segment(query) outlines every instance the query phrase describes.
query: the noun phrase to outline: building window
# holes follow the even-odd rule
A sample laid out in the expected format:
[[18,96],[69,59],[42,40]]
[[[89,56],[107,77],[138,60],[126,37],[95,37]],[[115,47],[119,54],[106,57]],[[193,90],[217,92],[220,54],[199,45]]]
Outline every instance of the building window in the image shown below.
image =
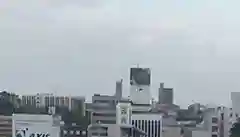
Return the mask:
[[150,131],[151,127],[151,125],[150,127],[151,123],[152,122],[148,121],[148,131],[147,129],[148,133],[148,136],[150,137],[150,135],[151,129]]
[[81,132],[80,131],[76,131],[76,135],[80,135]]
[[138,120],[138,128],[141,129],[141,120]]
[[82,131],[82,135],[86,135],[86,131]]
[[218,137],[218,135],[212,135],[212,137]]
[[218,123],[218,118],[214,117],[212,119],[212,123]]
[[157,121],[154,121],[155,125],[154,123],[155,127],[155,132],[154,137],[158,137],[158,133],[157,135],[158,131],[157,133],[158,129],[158,125]]
[[212,132],[218,132],[218,127],[216,126],[212,126]]
[[64,135],[68,134],[68,131],[65,130],[63,131]]
[[161,130],[162,127],[161,126],[161,121],[159,119],[158,122],[158,129],[159,133],[158,131],[160,137],[161,133],[160,134]]

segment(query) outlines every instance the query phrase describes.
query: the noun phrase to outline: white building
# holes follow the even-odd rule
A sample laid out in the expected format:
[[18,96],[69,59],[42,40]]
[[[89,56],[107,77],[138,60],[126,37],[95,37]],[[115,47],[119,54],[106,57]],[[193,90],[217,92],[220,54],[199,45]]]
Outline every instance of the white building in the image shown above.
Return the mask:
[[60,135],[60,118],[58,122],[50,115],[38,115],[20,114],[13,114],[12,119],[12,136],[14,137],[18,136],[27,137],[37,136],[38,137],[59,137]]

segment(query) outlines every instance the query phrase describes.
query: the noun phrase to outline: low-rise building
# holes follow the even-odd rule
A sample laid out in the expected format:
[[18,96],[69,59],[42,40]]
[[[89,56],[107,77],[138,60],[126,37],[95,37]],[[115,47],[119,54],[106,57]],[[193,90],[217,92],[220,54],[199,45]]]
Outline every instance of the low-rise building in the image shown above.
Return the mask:
[[27,105],[39,107],[67,107],[69,110],[82,109],[83,114],[84,116],[85,106],[85,97],[79,96],[57,96],[53,94],[49,93],[38,93],[35,95],[23,95],[22,97],[21,104],[22,106]]

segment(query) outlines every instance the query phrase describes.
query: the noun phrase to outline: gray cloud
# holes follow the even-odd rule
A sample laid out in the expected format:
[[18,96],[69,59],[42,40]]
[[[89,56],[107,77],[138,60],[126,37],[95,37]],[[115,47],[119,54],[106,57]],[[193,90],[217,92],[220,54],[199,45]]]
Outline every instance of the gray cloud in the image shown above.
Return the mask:
[[[20,2],[12,0],[0,2],[0,7],[3,11],[0,20],[0,56],[1,54],[0,88],[19,93],[31,93],[52,91],[61,94],[87,95],[89,97],[95,92],[108,94],[114,92],[115,80],[123,77],[125,80],[125,94],[128,95],[128,68],[138,63],[144,66],[151,67],[153,76],[153,85],[152,92],[155,97],[157,94],[158,82],[165,81],[166,85],[175,88],[176,102],[185,105],[189,103],[193,100],[198,101],[204,101],[204,103],[213,101],[217,103],[229,104],[229,92],[239,90],[239,67],[238,63],[239,59],[238,53],[240,48],[238,48],[239,41],[238,37],[239,33],[238,5],[239,1],[231,1],[215,0],[209,1],[205,0],[199,1],[178,1],[174,0],[162,1],[157,0],[149,1],[105,0],[101,1],[97,0],[80,0],[64,1],[62,0],[36,1],[25,0]],[[218,98],[213,94],[218,95]]]

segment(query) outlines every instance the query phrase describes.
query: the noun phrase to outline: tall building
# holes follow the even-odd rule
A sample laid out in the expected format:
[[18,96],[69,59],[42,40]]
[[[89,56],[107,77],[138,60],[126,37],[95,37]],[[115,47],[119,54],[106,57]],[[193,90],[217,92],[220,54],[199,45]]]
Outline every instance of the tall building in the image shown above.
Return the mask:
[[240,92],[232,92],[231,94],[232,108],[233,114],[232,119],[235,121],[239,118],[240,114],[240,104],[239,106],[240,102]]
[[130,97],[133,104],[150,104],[151,98],[150,88],[151,82],[151,72],[149,68],[131,68],[130,71]]
[[173,104],[173,88],[166,88],[164,87],[164,83],[160,83],[159,94],[159,103],[162,104]]
[[116,82],[116,91],[115,95],[118,100],[121,100],[122,98],[122,87],[123,81],[121,78],[121,80]]
[[92,102],[91,104],[87,104],[87,111],[92,113],[91,119],[91,123],[94,124],[99,123],[99,122],[103,124],[116,124],[116,106],[119,101],[122,100],[122,86],[123,80],[121,80],[116,82],[116,88],[115,93],[113,96],[107,95],[94,94],[94,96],[92,96]]

